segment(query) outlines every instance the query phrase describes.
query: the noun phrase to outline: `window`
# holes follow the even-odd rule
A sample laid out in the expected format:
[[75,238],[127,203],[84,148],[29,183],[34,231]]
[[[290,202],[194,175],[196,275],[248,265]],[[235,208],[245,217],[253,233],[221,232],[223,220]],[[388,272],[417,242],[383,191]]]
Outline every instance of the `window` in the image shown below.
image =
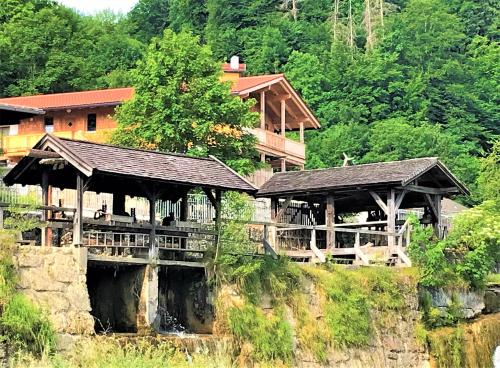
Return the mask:
[[52,133],[54,130],[54,124],[53,117],[46,116],[44,119],[45,132],[48,133]]
[[87,131],[96,131],[96,114],[88,114],[87,121]]

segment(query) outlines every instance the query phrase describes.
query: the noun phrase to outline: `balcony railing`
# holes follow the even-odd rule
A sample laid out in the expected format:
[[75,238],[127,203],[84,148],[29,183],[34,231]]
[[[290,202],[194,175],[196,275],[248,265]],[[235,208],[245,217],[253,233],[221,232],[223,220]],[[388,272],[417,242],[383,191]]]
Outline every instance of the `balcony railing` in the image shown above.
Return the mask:
[[257,137],[259,145],[263,146],[264,148],[268,148],[273,151],[276,151],[285,155],[294,157],[305,161],[305,144],[286,138],[281,135],[273,133],[273,132],[258,128],[248,130]]
[[[42,138],[45,133],[35,133],[37,134],[15,135],[2,137],[2,157],[18,157],[26,155],[31,148]],[[52,134],[59,137],[89,141],[100,143],[104,143],[107,142],[111,134],[114,129],[101,129],[94,132],[80,131],[67,131],[53,132]]]

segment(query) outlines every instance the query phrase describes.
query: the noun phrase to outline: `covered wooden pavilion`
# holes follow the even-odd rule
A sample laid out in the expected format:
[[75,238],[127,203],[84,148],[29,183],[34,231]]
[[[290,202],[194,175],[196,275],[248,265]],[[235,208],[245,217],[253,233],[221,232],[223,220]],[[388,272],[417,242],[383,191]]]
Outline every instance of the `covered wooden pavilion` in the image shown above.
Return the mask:
[[[420,222],[433,226],[439,236],[443,236],[443,229],[441,225],[441,201],[443,197],[460,194],[469,195],[468,190],[438,158],[431,157],[397,161],[340,167],[328,169],[278,173],[262,186],[258,192],[256,197],[267,197],[272,199],[271,217],[276,223],[278,234],[298,230],[315,230],[309,237],[304,239],[301,250],[315,254],[321,259],[321,253],[329,252],[334,254],[352,256],[363,263],[369,263],[369,258],[363,251],[362,246],[385,245],[386,257],[409,263],[402,248],[409,240],[408,224],[404,221],[398,221],[397,210],[406,209],[424,208],[424,215]],[[367,213],[366,220],[359,221],[347,220],[355,215],[362,212]],[[325,236],[321,245],[317,244],[316,230],[322,230]],[[345,233],[350,233],[353,238],[352,243],[345,241]],[[309,219],[305,226],[299,219]],[[363,237],[367,243],[362,244]]]
[[[215,157],[199,158],[183,155],[128,148],[60,138],[47,133],[31,150],[3,179],[6,184],[38,185],[42,186],[43,210],[42,220],[46,226],[42,233],[42,245],[53,244],[50,240],[50,228],[72,228],[72,244],[85,246],[100,245],[104,248],[118,248],[133,247],[145,250],[149,258],[157,258],[159,249],[178,251],[197,250],[188,248],[188,233],[195,232],[207,235],[216,235],[215,231],[205,233],[194,225],[187,223],[187,193],[197,187],[203,190],[216,210],[216,225],[220,218],[222,191],[235,191],[253,194],[257,191],[254,186]],[[83,195],[85,191],[113,193],[113,212],[108,214],[105,208],[101,209],[99,218],[87,219],[83,217]],[[158,200],[182,201],[181,219],[169,219],[169,224],[160,224],[155,214],[155,205]],[[142,223],[135,218],[134,214],[125,212],[125,195],[148,198],[150,211],[149,223]],[[76,190],[76,208],[61,208],[49,206],[51,187]],[[57,216],[62,212],[73,213],[73,216]],[[144,252],[138,252],[145,258]]]

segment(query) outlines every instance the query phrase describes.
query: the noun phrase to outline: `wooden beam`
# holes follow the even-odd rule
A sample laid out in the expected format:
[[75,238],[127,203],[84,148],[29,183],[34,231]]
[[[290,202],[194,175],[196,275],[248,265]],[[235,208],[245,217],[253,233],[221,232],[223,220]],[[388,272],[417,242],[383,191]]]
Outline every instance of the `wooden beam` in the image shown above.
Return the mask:
[[[48,169],[44,168],[42,172],[42,181],[41,185],[42,189],[42,206],[49,206],[49,186]],[[41,219],[43,223],[43,227],[41,233],[41,246],[49,246],[49,233],[48,235],[49,229],[47,226],[48,214],[48,210],[42,210],[42,215]]]
[[281,130],[281,134],[284,138],[285,134],[286,128],[286,100],[281,100],[280,103],[280,114]]
[[31,149],[29,152],[28,156],[30,157],[44,159],[50,159],[61,158],[60,154],[56,152],[36,149]]
[[378,194],[373,191],[369,191],[370,194],[379,206],[384,212],[387,216],[388,214],[388,207],[381,198]]
[[158,254],[156,244],[156,207],[156,196],[148,196],[149,206],[149,221],[151,225],[149,239],[149,259],[156,259]]
[[76,210],[74,214],[73,227],[73,245],[78,246],[82,245],[83,229],[83,199],[85,180],[82,174],[78,172],[76,180]]
[[403,187],[398,187],[398,189],[404,189],[415,192],[427,194],[443,194],[459,192],[459,188],[455,187],[437,188],[415,185],[407,185]]
[[292,95],[288,94],[274,94],[276,95],[267,96],[266,100],[269,102],[276,102],[290,99]]
[[[396,217],[396,209],[395,205],[396,200],[395,189],[390,189],[387,194],[387,232],[391,233],[395,233]],[[389,248],[394,247],[396,244],[395,237],[391,235],[388,235],[388,244]]]
[[210,202],[213,207],[216,208],[217,206],[217,202],[215,197],[212,191],[211,190],[207,188],[203,188],[203,190]]
[[260,92],[260,128],[265,130],[266,118],[266,106],[265,108],[266,100],[265,92],[264,90]]
[[279,222],[282,216],[283,216],[287,209],[293,199],[292,195],[291,197],[287,197],[281,208],[277,213],[274,220],[276,221],[274,222]]
[[304,122],[300,122],[299,125],[299,139],[301,143],[304,143]]
[[395,210],[397,211],[400,207],[403,200],[405,196],[408,191],[406,190],[402,190],[399,194],[396,199],[395,206]]
[[425,193],[425,198],[428,204],[432,211],[435,218],[437,218],[439,217],[439,213],[437,208],[436,207],[433,199],[430,194]]
[[335,248],[335,231],[334,227],[335,221],[335,216],[334,197],[329,194],[326,200],[326,207],[325,214],[327,233],[327,239],[326,245],[327,249]]

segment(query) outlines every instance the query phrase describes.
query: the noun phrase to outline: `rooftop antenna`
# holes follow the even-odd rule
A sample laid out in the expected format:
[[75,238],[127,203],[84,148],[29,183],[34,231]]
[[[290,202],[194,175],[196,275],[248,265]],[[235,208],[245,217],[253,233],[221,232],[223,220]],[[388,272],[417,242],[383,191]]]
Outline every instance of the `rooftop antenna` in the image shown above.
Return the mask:
[[351,161],[355,158],[353,157],[347,157],[349,156],[345,153],[343,153],[344,159],[343,164],[342,166],[344,167],[349,166],[349,161]]

